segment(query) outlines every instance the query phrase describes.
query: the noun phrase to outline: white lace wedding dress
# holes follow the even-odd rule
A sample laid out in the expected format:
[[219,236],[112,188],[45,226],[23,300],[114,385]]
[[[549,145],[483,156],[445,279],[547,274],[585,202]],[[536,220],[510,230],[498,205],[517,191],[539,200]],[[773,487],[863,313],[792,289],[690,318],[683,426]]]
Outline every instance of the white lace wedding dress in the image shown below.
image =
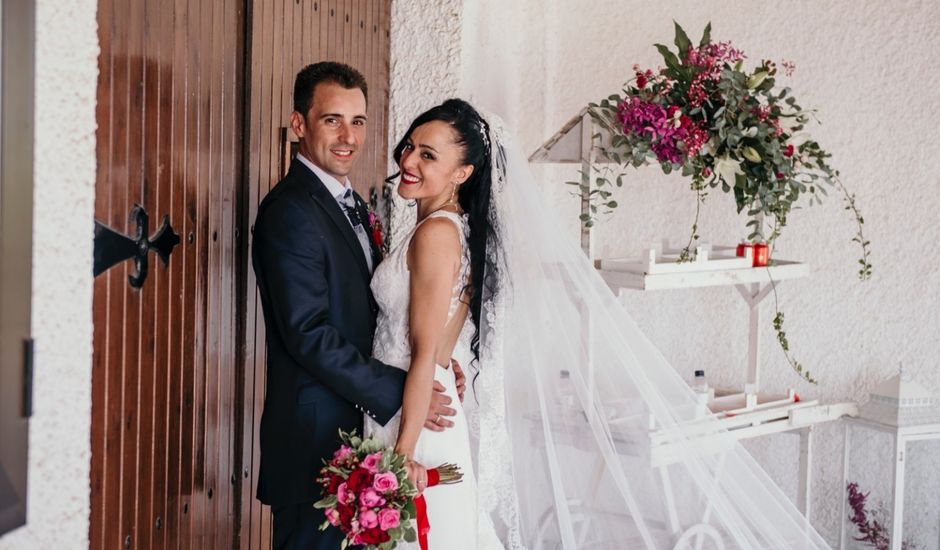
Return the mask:
[[[448,463],[459,465],[464,475],[463,481],[457,484],[436,486],[425,490],[430,528],[428,536],[429,550],[477,550],[483,548],[503,548],[485,519],[482,529],[478,524],[477,493],[467,420],[457,395],[453,370],[437,365],[435,379],[443,385],[457,412],[453,418],[454,426],[441,432],[422,430],[415,451],[414,460],[429,468]],[[376,269],[371,286],[380,308],[373,350],[374,357],[389,365],[408,370],[411,359],[409,331],[410,275],[407,265],[407,250],[419,223]],[[467,242],[467,223],[465,217],[445,211],[436,211],[420,223],[434,217],[445,217],[456,224],[463,252],[457,282],[452,291],[448,317],[448,323],[458,309],[460,296],[470,269]],[[400,411],[383,427],[367,415],[363,418],[365,436],[374,436],[394,447],[399,433]],[[462,356],[468,352],[473,331],[472,321],[468,318],[459,336],[453,356]],[[417,543],[400,545],[396,547],[407,550],[419,548]]]

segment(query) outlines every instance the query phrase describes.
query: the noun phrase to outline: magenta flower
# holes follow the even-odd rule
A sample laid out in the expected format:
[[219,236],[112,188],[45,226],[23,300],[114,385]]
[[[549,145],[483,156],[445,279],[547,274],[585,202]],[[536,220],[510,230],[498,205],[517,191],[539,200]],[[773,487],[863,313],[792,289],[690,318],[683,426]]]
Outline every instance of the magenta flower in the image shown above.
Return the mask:
[[338,485],[337,492],[337,498],[339,503],[346,504],[350,504],[356,501],[356,496],[353,492],[348,489],[346,481]]
[[387,500],[378,494],[374,488],[367,488],[360,496],[360,502],[362,505],[370,508],[384,505]]
[[398,480],[395,474],[390,472],[384,472],[375,475],[373,482],[373,488],[380,493],[385,494],[397,490],[399,486]]
[[377,473],[378,467],[381,461],[382,456],[382,452],[377,452],[366,456],[362,461],[360,465],[363,468],[373,474]]
[[326,517],[329,523],[334,526],[340,526],[340,517],[339,513],[337,509],[332,507],[326,509],[325,512]]
[[376,512],[370,509],[361,509],[358,518],[360,523],[362,527],[366,529],[370,529],[375,527],[379,525],[379,520],[378,516]]
[[387,508],[380,511],[378,515],[379,526],[384,532],[397,527],[400,525],[400,514],[399,509]]
[[341,461],[353,455],[353,451],[352,448],[346,445],[343,445],[334,453],[333,458],[334,461]]

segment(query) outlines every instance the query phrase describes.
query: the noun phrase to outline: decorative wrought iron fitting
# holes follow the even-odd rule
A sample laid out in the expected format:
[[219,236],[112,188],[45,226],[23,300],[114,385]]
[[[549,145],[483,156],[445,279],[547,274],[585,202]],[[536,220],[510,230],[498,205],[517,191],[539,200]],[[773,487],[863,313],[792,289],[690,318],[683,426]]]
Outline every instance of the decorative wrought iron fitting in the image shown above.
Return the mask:
[[128,276],[129,284],[134,288],[141,288],[148,274],[148,251],[153,250],[165,266],[168,266],[170,255],[180,239],[171,226],[167,215],[164,216],[160,228],[148,239],[149,217],[141,205],[135,204],[130,214],[130,221],[137,224],[136,236],[132,238],[112,229],[95,219],[94,244],[94,273],[96,277],[122,261],[133,258],[137,273]]

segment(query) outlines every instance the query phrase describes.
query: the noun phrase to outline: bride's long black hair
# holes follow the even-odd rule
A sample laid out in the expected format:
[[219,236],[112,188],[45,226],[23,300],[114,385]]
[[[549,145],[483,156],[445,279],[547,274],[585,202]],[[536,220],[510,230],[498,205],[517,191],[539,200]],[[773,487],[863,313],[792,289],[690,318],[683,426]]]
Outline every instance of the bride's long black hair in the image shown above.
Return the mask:
[[[469,230],[468,246],[470,255],[471,278],[467,290],[470,297],[469,309],[475,329],[471,344],[475,360],[479,361],[480,333],[484,293],[488,298],[495,296],[498,271],[495,250],[498,245],[494,218],[490,211],[492,184],[491,170],[492,156],[492,146],[489,134],[489,125],[471,105],[462,99],[449,99],[418,116],[411,124],[404,136],[394,149],[393,158],[398,165],[407,142],[417,127],[432,121],[443,121],[452,126],[458,137],[457,143],[462,146],[464,154],[463,163],[472,165],[474,169],[469,179],[458,188],[458,202],[463,211],[468,214]],[[388,178],[389,183],[397,177],[397,173]]]

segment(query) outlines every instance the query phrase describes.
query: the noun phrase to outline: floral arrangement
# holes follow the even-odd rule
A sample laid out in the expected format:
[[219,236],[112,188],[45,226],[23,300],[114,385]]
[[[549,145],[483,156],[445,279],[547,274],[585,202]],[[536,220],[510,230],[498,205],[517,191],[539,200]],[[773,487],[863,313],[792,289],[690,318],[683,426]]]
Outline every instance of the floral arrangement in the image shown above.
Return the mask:
[[[569,182],[589,197],[590,209],[581,219],[589,227],[602,207],[610,211],[618,205],[611,197],[612,186],[622,187],[626,167],[657,163],[666,174],[677,171],[691,178],[691,188],[697,195],[696,212],[688,242],[680,254],[679,261],[692,260],[701,205],[711,189],[733,194],[738,212],[750,216],[748,241],[766,243],[770,250],[800,198],[809,194],[809,204],[816,204],[832,187],[840,191],[858,227],[853,239],[861,248],[859,278],[866,281],[871,275],[869,244],[863,233],[864,220],[853,196],[827,161],[831,155],[804,130],[815,114],[801,107],[788,87],[777,88],[778,65],[766,59],[749,72],[743,66],[746,55],[728,42],[712,42],[710,23],[695,46],[680,25],[675,24],[675,53],[663,44],[656,44],[666,66],[655,71],[634,66],[634,75],[621,92],[589,106],[592,119],[612,136],[609,145],[594,144],[601,154],[614,163],[593,167],[594,174],[583,174],[583,181]],[[793,369],[811,384],[816,382],[791,356],[779,309],[773,321],[779,343]],[[790,61],[779,65],[788,76],[796,68]]]
[[[856,527],[860,536],[853,537],[855,541],[863,542],[878,550],[887,550],[891,547],[888,529],[883,519],[886,514],[883,510],[869,511],[866,507],[868,493],[862,493],[855,481],[847,484],[848,502],[853,514],[848,518]],[[916,550],[916,545],[909,541],[902,541],[902,550]]]
[[387,253],[384,228],[383,223],[374,209],[370,205],[368,212],[369,233],[373,243],[375,245],[382,257]]
[[[429,527],[423,498],[408,478],[405,456],[396,453],[373,438],[360,438],[354,433],[339,432],[342,445],[322,469],[316,482],[321,486],[323,497],[313,505],[324,510],[326,519],[319,529],[324,530],[332,526],[341,529],[345,536],[341,546],[343,550],[351,544],[362,545],[368,550],[392,550],[400,541],[413,542],[425,538]],[[461,482],[462,475],[456,466],[444,465],[428,471],[428,486]]]
[[[681,26],[675,25],[677,54],[662,44],[656,45],[667,67],[655,71],[634,66],[635,77],[625,85],[622,95],[616,94],[590,107],[593,119],[612,134],[611,144],[600,151],[617,164],[637,167],[656,161],[665,173],[679,171],[693,180],[691,186],[702,202],[709,188],[733,193],[738,211],[751,216],[749,240],[765,240],[765,227],[756,217],[762,215],[772,220],[773,228],[766,240],[772,246],[801,195],[810,194],[810,204],[819,202],[831,187],[840,189],[859,228],[854,240],[862,247],[860,278],[870,277],[869,244],[861,232],[864,221],[854,200],[828,162],[830,156],[804,129],[815,113],[799,107],[789,88],[776,89],[777,64],[766,59],[750,73],[743,69],[744,53],[727,42],[711,42],[711,25],[707,25],[698,46],[694,46]],[[599,177],[592,212],[596,215],[598,202],[611,209],[610,192],[602,188],[611,184],[611,178]],[[795,68],[792,62],[782,62],[781,66],[789,76]],[[694,227],[686,255],[697,237]],[[623,185],[621,172],[616,185]]]

